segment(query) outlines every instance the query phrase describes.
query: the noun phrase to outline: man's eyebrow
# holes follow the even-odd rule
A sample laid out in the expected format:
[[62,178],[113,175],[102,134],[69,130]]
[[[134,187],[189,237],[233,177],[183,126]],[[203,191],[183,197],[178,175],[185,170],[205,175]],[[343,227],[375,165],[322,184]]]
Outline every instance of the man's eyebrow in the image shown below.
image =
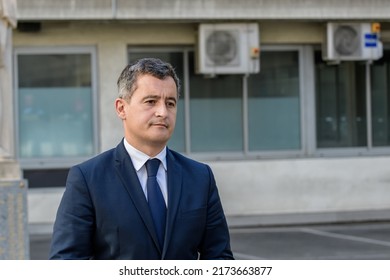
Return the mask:
[[159,99],[162,98],[158,95],[148,95],[144,97],[143,96],[143,100],[145,100],[151,98],[155,99]]
[[167,100],[171,100],[177,102],[177,98],[175,97],[168,97]]
[[[161,96],[159,95],[151,95],[153,94],[145,96],[142,100],[151,99],[149,98],[156,99],[161,99]],[[177,98],[175,97],[167,97],[166,100],[171,100],[177,102]]]

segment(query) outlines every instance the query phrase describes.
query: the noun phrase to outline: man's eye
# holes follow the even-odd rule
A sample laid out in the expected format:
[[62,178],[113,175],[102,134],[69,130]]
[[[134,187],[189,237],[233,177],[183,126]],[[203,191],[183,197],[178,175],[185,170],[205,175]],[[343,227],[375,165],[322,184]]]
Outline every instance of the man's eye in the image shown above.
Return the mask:
[[146,103],[150,104],[154,104],[157,102],[154,100],[146,100]]
[[176,106],[176,103],[174,102],[169,102],[168,101],[167,106],[173,108]]

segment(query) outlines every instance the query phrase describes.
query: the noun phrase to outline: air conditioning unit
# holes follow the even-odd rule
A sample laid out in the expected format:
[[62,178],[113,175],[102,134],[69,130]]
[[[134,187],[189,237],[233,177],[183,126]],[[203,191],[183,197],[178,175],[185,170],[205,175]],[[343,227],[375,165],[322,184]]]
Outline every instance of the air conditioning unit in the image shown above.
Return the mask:
[[260,70],[260,59],[259,36],[258,24],[246,23],[237,23],[235,24],[200,24],[198,32],[197,60],[196,71],[198,73],[214,75],[219,74],[243,74],[258,73]]
[[383,46],[379,37],[379,30],[380,28],[378,24],[366,23],[327,23],[326,30],[326,37],[323,46],[322,55],[324,60],[339,61],[349,61],[372,60],[376,60],[381,58],[383,54]]

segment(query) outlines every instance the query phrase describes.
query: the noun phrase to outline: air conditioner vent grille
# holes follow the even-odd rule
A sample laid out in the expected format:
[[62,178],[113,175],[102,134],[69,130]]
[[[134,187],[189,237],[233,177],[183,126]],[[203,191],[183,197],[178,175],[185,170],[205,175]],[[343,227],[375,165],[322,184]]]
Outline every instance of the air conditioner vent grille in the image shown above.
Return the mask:
[[237,40],[238,36],[232,32],[226,31],[213,31],[208,37],[206,43],[206,47],[207,57],[209,61],[206,63],[210,66],[214,65],[221,66],[227,65],[233,63],[237,66],[238,60],[237,62],[238,47]]
[[350,26],[344,25],[340,26],[335,30],[334,35],[334,42],[335,48],[338,54],[343,55],[351,55],[355,53],[359,50],[360,44],[360,35],[357,31],[357,30]]
[[201,24],[199,27],[199,32],[197,54],[197,73],[214,75],[219,74],[241,74],[258,73],[260,69],[260,59],[258,54],[255,50],[259,51],[259,37],[258,24],[240,23],[235,24]]

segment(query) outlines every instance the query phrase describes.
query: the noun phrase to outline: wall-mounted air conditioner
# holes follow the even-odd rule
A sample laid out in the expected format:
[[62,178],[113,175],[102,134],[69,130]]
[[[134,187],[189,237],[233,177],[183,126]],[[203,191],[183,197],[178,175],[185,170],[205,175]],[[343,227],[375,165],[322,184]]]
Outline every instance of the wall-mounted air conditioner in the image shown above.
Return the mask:
[[327,23],[326,30],[326,37],[323,45],[322,56],[324,60],[341,61],[377,60],[381,58],[383,54],[383,47],[379,37],[379,25],[375,23]]
[[235,24],[200,24],[198,32],[197,61],[196,70],[198,73],[214,75],[219,74],[241,74],[258,73],[260,70],[260,59],[259,36],[258,24],[244,23],[237,23]]

